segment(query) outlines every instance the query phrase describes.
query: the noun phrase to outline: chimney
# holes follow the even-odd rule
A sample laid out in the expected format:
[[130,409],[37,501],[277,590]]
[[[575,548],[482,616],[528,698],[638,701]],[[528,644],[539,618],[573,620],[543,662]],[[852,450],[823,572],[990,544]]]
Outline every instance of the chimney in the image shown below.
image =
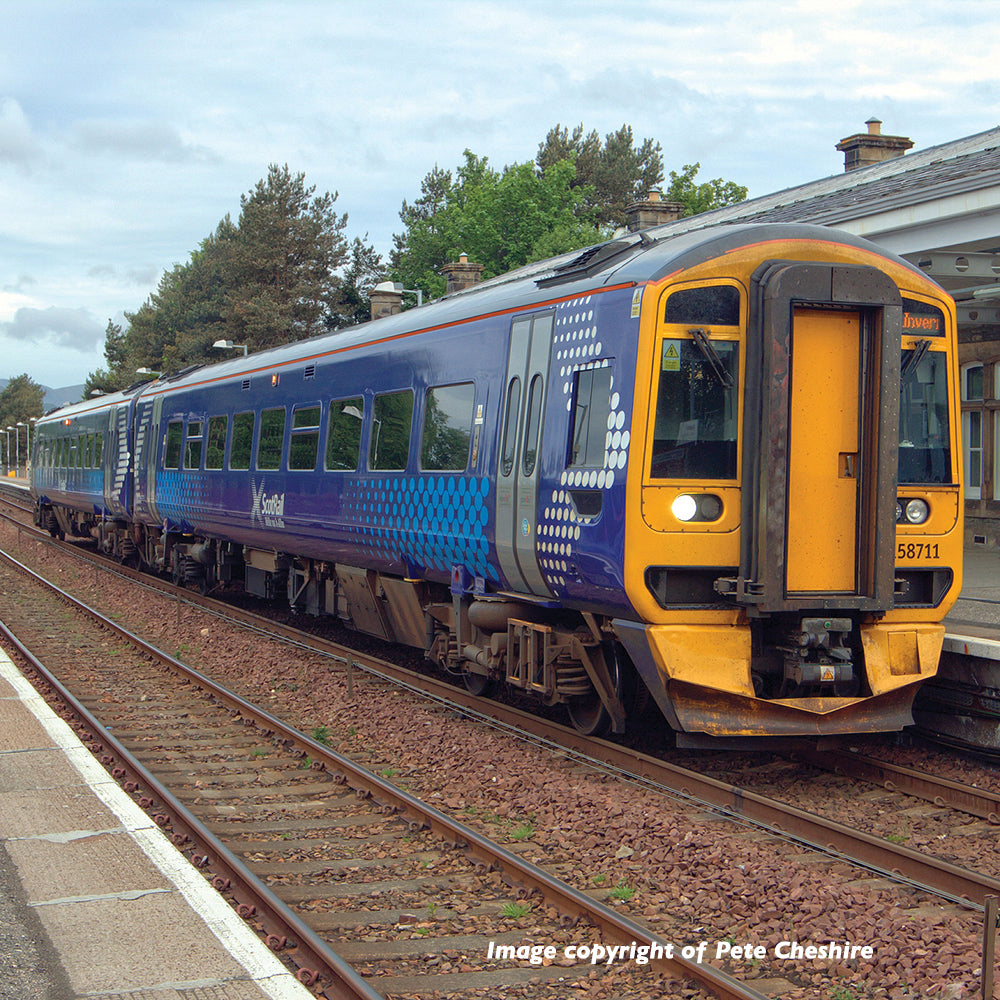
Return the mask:
[[685,207],[683,203],[662,200],[662,192],[657,189],[653,189],[648,192],[645,200],[634,202],[626,208],[626,226],[629,233],[676,221],[681,218]]
[[835,147],[846,155],[844,168],[846,172],[902,156],[914,144],[910,139],[900,136],[882,136],[881,131],[882,121],[873,117],[866,122],[869,131],[865,134],[860,133],[844,138]]
[[442,273],[447,279],[447,285],[446,294],[450,294],[472,286],[480,282],[484,266],[469,262],[467,254],[461,253],[458,261],[447,264],[442,268]]
[[371,319],[375,320],[402,312],[402,291],[397,290],[393,282],[387,281],[375,286],[370,295]]

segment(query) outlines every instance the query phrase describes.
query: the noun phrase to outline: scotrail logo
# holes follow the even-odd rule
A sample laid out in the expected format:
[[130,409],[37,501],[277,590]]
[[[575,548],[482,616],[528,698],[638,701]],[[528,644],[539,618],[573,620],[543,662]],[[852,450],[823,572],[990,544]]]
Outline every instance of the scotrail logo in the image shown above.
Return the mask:
[[263,479],[259,485],[252,481],[252,493],[253,499],[251,515],[253,524],[259,524],[269,527],[284,528],[284,517],[285,493],[279,493],[267,494]]

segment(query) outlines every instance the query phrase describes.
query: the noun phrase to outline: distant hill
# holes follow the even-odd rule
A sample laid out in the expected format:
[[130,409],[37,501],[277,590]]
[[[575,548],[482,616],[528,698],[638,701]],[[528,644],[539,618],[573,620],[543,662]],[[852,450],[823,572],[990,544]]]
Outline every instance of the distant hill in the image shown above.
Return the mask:
[[68,403],[79,402],[83,399],[84,384],[56,388],[42,387],[45,391],[44,402],[44,411],[47,412],[54,408]]
[[[43,412],[47,412],[66,403],[78,402],[83,398],[84,384],[53,388],[42,385],[45,394],[43,400]],[[9,384],[9,379],[0,379],[0,392]]]

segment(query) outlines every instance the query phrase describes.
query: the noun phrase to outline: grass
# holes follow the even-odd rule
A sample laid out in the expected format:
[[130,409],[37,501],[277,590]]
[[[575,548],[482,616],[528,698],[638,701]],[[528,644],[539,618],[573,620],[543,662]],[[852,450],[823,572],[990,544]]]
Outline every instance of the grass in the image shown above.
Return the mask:
[[509,902],[502,905],[500,911],[502,916],[514,919],[519,919],[527,915],[533,906],[528,902]]
[[628,884],[623,877],[615,885],[610,894],[612,898],[621,901],[627,901],[632,899],[636,894],[638,890]]
[[535,825],[533,821],[529,820],[524,820],[514,827],[510,834],[511,838],[520,842],[530,839],[535,834]]

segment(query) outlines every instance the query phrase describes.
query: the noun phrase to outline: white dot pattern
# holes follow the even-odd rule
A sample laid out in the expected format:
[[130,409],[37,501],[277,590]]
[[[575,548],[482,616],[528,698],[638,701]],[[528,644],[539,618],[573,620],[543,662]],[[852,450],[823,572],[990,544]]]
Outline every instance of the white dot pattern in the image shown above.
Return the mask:
[[[572,489],[610,489],[626,467],[630,436],[620,394],[615,390],[613,375],[610,383],[612,391],[603,469],[566,469],[560,476],[560,489],[554,490],[541,512],[537,538],[539,563],[551,587],[565,587],[567,574],[573,575],[572,562],[575,544],[580,540],[582,526],[589,524],[594,518],[578,513],[569,494]],[[553,371],[550,385],[563,393],[567,412],[572,412],[573,373],[581,370],[610,367],[610,359],[601,358],[603,345],[590,295],[563,303],[558,307],[553,336]]]

